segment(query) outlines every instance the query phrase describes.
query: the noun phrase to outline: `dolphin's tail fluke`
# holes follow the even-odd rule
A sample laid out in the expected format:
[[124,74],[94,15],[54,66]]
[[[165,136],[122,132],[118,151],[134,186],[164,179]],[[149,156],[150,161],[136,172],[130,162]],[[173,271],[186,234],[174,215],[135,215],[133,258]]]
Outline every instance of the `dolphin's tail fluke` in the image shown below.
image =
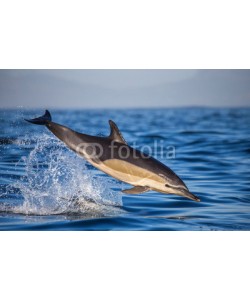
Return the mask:
[[24,119],[28,122],[39,125],[46,125],[52,120],[50,112],[47,110],[46,110],[44,115],[40,117],[28,120],[29,119]]

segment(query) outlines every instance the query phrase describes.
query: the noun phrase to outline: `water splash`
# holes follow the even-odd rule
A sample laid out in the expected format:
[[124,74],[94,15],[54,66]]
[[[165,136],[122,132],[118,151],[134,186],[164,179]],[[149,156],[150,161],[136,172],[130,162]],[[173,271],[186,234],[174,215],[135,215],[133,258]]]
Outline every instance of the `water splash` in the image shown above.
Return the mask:
[[[5,206],[5,211],[29,215],[44,215],[67,214],[80,214],[87,215],[91,217],[113,215],[121,212],[122,200],[121,193],[112,190],[112,181],[108,178],[94,175],[92,171],[88,169],[87,165],[83,158],[79,157],[74,153],[69,150],[59,141],[48,135],[44,134],[34,141],[27,139],[19,142],[22,147],[30,147],[30,143],[35,142],[35,146],[28,156],[21,159],[18,164],[24,164],[25,168],[25,175],[19,180],[8,188],[10,192],[13,189],[18,189],[23,198],[23,202],[21,205]],[[0,210],[3,211],[3,206]]]

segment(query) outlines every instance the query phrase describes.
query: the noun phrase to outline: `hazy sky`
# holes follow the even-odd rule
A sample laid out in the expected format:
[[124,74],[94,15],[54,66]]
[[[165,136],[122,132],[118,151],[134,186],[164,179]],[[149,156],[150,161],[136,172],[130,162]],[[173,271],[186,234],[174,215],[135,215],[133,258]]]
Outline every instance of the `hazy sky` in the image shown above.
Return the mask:
[[39,107],[74,108],[147,107],[202,106],[250,106],[250,70],[0,70],[0,108],[21,106],[29,108]]

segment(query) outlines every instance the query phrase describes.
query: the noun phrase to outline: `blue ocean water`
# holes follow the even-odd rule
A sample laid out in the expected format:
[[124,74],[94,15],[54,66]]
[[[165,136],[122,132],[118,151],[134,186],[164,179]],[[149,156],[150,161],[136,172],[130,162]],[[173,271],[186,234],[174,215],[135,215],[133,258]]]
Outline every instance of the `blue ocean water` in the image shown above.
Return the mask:
[[183,179],[190,191],[200,197],[201,202],[197,202],[178,196],[149,192],[137,195],[127,195],[119,192],[130,186],[112,178],[93,167],[59,141],[43,126],[38,126],[25,122],[22,118],[32,118],[44,114],[42,110],[25,111],[21,110],[0,110],[0,230],[7,230],[250,230],[250,109],[236,108],[231,109],[221,108],[166,108],[158,109],[104,110],[51,110],[53,120],[77,131],[93,135],[109,135],[108,119],[115,121],[129,144],[151,154],[168,166]]

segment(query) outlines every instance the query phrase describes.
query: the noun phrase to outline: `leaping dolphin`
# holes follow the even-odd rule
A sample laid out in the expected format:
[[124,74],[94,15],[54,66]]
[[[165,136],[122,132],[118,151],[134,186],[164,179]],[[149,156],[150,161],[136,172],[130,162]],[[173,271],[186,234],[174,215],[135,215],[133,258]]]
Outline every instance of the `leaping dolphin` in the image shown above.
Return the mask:
[[44,125],[58,138],[62,141],[72,150],[79,154],[95,167],[107,174],[119,180],[130,184],[135,187],[121,191],[127,194],[138,194],[152,190],[163,193],[179,195],[197,201],[201,200],[189,191],[184,182],[169,168],[154,158],[147,155],[129,146],[126,142],[118,128],[114,122],[110,120],[109,121],[111,131],[109,137],[100,137],[79,133],[59,124],[53,122],[50,114],[48,110],[40,117],[25,121],[39,125]]

